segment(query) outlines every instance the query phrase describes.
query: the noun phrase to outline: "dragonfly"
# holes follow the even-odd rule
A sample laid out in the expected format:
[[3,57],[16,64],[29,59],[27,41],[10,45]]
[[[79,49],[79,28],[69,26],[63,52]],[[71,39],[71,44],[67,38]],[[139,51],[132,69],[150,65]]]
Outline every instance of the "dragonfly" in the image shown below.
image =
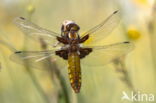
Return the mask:
[[[78,24],[71,20],[67,20],[63,21],[61,28],[61,33],[57,33],[46,29],[39,26],[22,17],[20,17],[16,18],[14,22],[19,29],[27,36],[31,37],[37,40],[41,38],[45,41],[46,44],[51,46],[52,50],[34,51],[17,51],[13,53],[11,57],[14,59],[14,58],[18,56],[21,61],[24,60],[30,60],[35,63],[35,62],[39,62],[53,56],[56,56],[63,59],[63,60],[67,61],[68,65],[68,73],[69,79],[71,86],[75,92],[75,93],[79,93],[80,92],[81,84],[81,63],[85,63],[87,64],[91,60],[98,61],[96,62],[95,63],[99,63],[106,64],[124,55],[125,55],[133,49],[133,43],[132,43],[128,41],[121,42],[108,45],[95,45],[97,46],[93,45],[101,41],[119,24],[120,20],[120,16],[118,11],[115,11],[99,24],[93,27],[85,32],[81,34],[79,34],[80,27]],[[90,40],[90,43],[86,42]],[[94,62],[91,62],[91,64],[94,64]],[[60,48],[56,47],[60,46]],[[99,58],[103,58],[102,60]]]

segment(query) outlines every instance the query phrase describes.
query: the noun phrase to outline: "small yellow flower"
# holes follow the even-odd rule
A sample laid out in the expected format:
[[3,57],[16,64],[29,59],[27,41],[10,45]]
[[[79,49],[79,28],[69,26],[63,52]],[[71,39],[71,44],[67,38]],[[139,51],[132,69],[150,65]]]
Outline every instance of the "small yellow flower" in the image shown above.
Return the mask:
[[140,31],[139,31],[135,28],[129,28],[127,32],[129,38],[133,40],[138,40],[139,39],[141,35]]
[[150,1],[148,0],[133,0],[133,2],[139,6],[145,7],[149,7],[150,5]]
[[27,12],[31,14],[34,13],[35,9],[35,6],[31,4],[29,4],[26,8]]

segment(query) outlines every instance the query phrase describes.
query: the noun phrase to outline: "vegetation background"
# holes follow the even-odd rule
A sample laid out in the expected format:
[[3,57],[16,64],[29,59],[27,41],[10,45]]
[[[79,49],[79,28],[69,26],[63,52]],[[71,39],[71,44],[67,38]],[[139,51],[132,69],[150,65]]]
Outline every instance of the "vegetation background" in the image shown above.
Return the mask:
[[[131,91],[151,94],[156,94],[156,81],[155,83],[156,75],[156,5],[156,1],[152,0],[0,0],[0,69],[1,67],[0,76],[0,103],[131,103],[131,101],[121,100],[123,90],[129,94]],[[49,49],[47,48],[43,48],[42,43],[37,43],[25,37],[23,34],[12,22],[15,17],[21,16],[29,19],[40,26],[60,33],[60,28],[62,21],[67,20],[65,19],[73,20],[79,24],[81,28],[81,32],[84,32],[95,25],[99,23],[116,10],[119,10],[121,14],[121,18],[122,22],[116,28],[110,36],[104,39],[103,43],[108,44],[125,41],[132,41],[135,45],[135,49],[126,56],[121,58],[110,64],[101,66],[90,66],[83,64],[82,67],[82,86],[80,94],[75,94],[72,90],[70,86],[67,74],[67,64],[56,62],[49,67],[45,65],[42,70],[33,69],[30,65],[21,66],[11,61],[9,57],[16,50],[38,50]],[[87,62],[96,62],[94,59]],[[140,101],[140,103],[148,103],[145,101]],[[106,58],[99,57],[101,58],[101,60]]]

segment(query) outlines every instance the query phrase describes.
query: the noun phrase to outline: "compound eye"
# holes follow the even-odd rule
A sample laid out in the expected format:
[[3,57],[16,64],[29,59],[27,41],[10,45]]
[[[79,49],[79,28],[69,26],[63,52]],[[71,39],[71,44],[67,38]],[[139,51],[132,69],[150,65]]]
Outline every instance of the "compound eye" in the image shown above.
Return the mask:
[[66,27],[66,31],[70,31],[71,28],[70,25],[67,25]]
[[64,25],[61,26],[61,31],[64,31]]
[[77,26],[76,24],[72,26],[71,30],[76,31],[78,31],[80,29],[78,25]]

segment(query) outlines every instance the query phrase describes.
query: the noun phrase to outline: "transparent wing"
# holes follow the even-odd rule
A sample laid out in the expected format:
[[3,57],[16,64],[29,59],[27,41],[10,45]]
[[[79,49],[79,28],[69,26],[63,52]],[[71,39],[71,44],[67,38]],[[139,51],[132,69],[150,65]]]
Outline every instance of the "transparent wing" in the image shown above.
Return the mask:
[[119,24],[120,20],[119,12],[117,11],[114,12],[103,21],[99,24],[89,30],[83,34],[82,35],[83,38],[85,35],[89,35],[89,39],[83,44],[85,45],[91,45],[95,43],[95,42],[99,42],[99,41],[104,39],[108,34],[110,34],[111,31]]
[[82,62],[81,63],[85,65],[98,66],[103,66],[103,65],[108,63],[126,54],[132,50],[134,46],[133,43],[127,42],[121,42],[123,43],[118,43],[110,45],[100,46],[94,46],[96,47],[92,46],[94,47],[90,46],[86,48],[93,48],[93,51],[87,56],[83,59],[82,58]]
[[56,42],[56,36],[59,36],[59,34],[52,31],[50,31],[40,27],[37,25],[22,17],[19,17],[15,19],[14,22],[16,25],[18,27],[22,30],[20,31],[24,31],[22,32],[28,36],[30,36],[36,40],[44,39],[44,40],[47,44],[51,44],[51,45]]
[[60,61],[61,64],[61,61],[56,59],[60,59],[55,56],[55,51],[53,50],[50,50],[46,51],[18,51],[11,55],[10,58],[12,61],[17,63],[20,64],[27,66],[33,67],[39,69],[46,69],[46,67],[52,67],[51,64],[56,63],[54,64],[58,64],[55,62]]

